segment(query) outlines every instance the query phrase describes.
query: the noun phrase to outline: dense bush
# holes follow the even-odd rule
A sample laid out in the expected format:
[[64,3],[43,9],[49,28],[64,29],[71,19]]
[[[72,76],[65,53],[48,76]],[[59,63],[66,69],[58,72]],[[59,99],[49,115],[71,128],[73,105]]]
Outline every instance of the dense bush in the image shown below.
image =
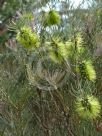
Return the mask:
[[[71,2],[54,0],[52,1],[48,0],[42,1],[28,1],[19,1],[16,6],[16,1],[5,1],[4,3],[0,3],[3,7],[7,6],[8,9],[2,8],[2,19],[0,15],[0,20],[2,20],[3,29],[0,33],[0,73],[0,136],[102,136],[102,114],[101,105],[102,101],[101,97],[102,85],[102,43],[101,45],[102,37],[102,11],[101,7],[102,3],[101,1],[95,1],[91,2],[86,0],[87,8],[83,8],[84,2],[82,2],[76,9]],[[11,11],[15,12],[12,16]],[[7,21],[4,22],[5,16]],[[8,19],[9,14],[10,18]]]

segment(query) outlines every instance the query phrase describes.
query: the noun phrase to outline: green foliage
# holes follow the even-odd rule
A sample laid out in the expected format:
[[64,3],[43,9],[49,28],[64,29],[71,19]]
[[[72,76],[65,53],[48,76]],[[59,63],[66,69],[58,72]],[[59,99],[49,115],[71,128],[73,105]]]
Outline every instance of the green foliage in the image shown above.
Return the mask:
[[[13,17],[8,29],[10,35],[9,37],[6,30],[2,35],[1,41],[4,48],[0,48],[0,136],[70,136],[101,136],[102,130],[101,124],[102,116],[101,104],[102,104],[101,94],[102,88],[101,66],[102,56],[96,53],[96,49],[101,40],[101,27],[99,31],[100,24],[102,23],[101,16],[101,12],[98,4],[94,3],[88,9],[83,9],[81,6],[76,9],[73,8],[68,1],[62,2],[56,0],[50,1],[46,0],[40,1],[21,1],[9,1],[18,8],[13,9],[8,0],[8,11],[11,6]],[[42,16],[42,12],[44,8],[49,10]],[[56,8],[56,4],[60,4],[58,5],[59,10]],[[17,16],[14,15],[17,10]]]

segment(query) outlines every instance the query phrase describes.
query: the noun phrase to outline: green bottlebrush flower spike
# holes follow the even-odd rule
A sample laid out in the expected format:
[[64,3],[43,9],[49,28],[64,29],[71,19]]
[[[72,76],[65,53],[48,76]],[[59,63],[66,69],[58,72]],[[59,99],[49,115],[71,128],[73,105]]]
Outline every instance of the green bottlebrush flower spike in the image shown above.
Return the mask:
[[65,46],[67,51],[66,51],[68,56],[73,56],[73,52],[74,54],[73,50],[74,52],[73,44],[71,40],[67,40],[69,41],[66,41]]
[[25,26],[21,28],[20,32],[18,32],[16,38],[18,42],[26,48],[30,48],[29,49],[33,48],[38,47],[38,38],[36,34],[37,33],[32,32],[31,28],[27,26]]
[[73,40],[69,39],[70,40],[66,41],[65,46],[66,44],[66,48],[68,55],[68,56],[73,57],[75,56],[76,58],[79,54],[80,56],[83,52],[84,53],[83,41],[82,37],[80,33],[78,33],[76,37],[76,46],[75,43],[74,44]]
[[58,12],[54,10],[50,10],[49,12],[45,14],[45,23],[47,26],[56,25],[60,24],[60,15],[57,13]]
[[91,81],[94,81],[96,78],[96,73],[93,66],[91,61],[90,60],[87,60],[83,61],[83,62],[79,64],[78,68],[81,75],[83,79],[87,79]]
[[67,56],[67,51],[65,47],[65,44],[62,42],[57,41],[59,40],[53,40],[50,47],[49,48],[49,55],[52,60],[57,63],[61,63],[63,59],[66,59],[68,55]]
[[76,107],[76,111],[80,117],[84,118],[85,119],[93,119],[99,116],[101,108],[100,104],[97,98],[91,95],[89,95],[85,96],[83,99],[83,97],[81,98],[77,98],[75,105]]
[[80,33],[78,33],[76,37],[77,46],[76,49],[79,54],[84,52],[83,41],[83,39]]

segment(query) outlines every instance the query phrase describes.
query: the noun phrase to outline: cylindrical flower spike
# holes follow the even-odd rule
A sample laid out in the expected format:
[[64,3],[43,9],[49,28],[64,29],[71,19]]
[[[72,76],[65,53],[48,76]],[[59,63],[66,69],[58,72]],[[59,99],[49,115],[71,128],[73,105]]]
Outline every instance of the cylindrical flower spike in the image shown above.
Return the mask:
[[45,22],[46,27],[47,26],[56,25],[60,24],[60,20],[61,22],[60,16],[57,11],[53,10],[51,10],[47,13],[45,13],[45,20],[44,18]]
[[17,34],[16,38],[18,42],[26,48],[30,48],[29,49],[38,47],[38,38],[36,34],[37,33],[32,32],[31,28],[27,26],[22,27],[21,29]]
[[77,46],[76,49],[79,54],[83,53],[84,52],[83,41],[83,40],[82,36],[79,32],[76,37]]
[[81,98],[77,98],[75,105],[76,109],[76,111],[80,117],[84,118],[85,119],[93,119],[99,116],[101,107],[99,102],[97,98],[91,95],[87,95],[87,96]]
[[54,62],[61,63],[64,58],[65,60],[68,56],[67,50],[66,49],[66,45],[62,42],[61,42],[56,39],[57,40],[53,40],[50,47],[49,48],[49,55],[50,57]]
[[82,62],[81,62],[78,67],[81,75],[83,79],[87,79],[91,81],[94,81],[96,78],[96,73],[92,64],[91,60],[86,60]]

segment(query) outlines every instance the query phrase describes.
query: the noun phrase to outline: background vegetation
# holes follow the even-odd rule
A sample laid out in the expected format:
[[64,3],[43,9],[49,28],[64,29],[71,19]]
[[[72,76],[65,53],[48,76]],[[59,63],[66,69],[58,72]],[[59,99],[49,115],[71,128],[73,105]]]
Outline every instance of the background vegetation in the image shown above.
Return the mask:
[[[98,99],[101,106],[102,100],[101,96],[102,92],[102,0],[83,0],[78,7],[74,7],[73,3],[68,0],[17,0],[1,0],[0,3],[0,136],[102,136],[102,110],[97,118],[85,119],[81,118],[78,114],[75,109],[77,108],[75,103],[77,98],[84,95],[92,95]],[[23,27],[24,26],[30,27],[33,32],[38,36],[37,46],[32,49],[27,48],[21,44],[20,40],[17,37]],[[96,72],[96,79],[94,82],[87,79],[83,79],[83,77],[77,69],[77,65],[84,60],[91,60]],[[50,11],[52,10],[57,11],[60,17],[60,23],[52,25],[53,21],[49,24],[49,20],[46,24],[46,12]],[[64,44],[68,44],[72,43],[72,47],[76,47],[72,53],[72,49],[68,48],[68,56],[66,57],[65,51],[63,48]],[[57,55],[52,52],[48,47],[52,47],[57,44],[57,45],[61,45],[61,50],[60,48],[54,49],[55,53],[57,49]],[[28,41],[27,38],[31,33],[27,34],[26,41]],[[88,6],[86,8],[84,4]],[[77,45],[81,45],[78,48]],[[64,54],[61,56],[60,54]],[[93,76],[93,72],[91,75]]]

